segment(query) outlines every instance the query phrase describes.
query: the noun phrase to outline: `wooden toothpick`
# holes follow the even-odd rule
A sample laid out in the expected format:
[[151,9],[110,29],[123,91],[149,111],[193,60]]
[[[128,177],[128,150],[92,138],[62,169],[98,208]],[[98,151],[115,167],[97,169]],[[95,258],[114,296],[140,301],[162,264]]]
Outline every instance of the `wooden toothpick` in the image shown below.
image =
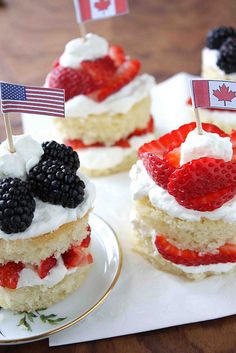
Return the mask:
[[199,136],[200,135],[204,134],[203,133],[202,124],[200,118],[199,113],[197,108],[194,108],[195,115],[196,121],[196,125]]
[[86,28],[84,24],[85,23],[79,23],[79,27],[81,36],[83,39],[84,41],[85,39],[86,35],[87,31],[86,33]]
[[13,143],[12,132],[11,125],[9,117],[7,113],[3,113],[5,127],[7,138],[9,151],[12,153],[14,153],[16,151]]

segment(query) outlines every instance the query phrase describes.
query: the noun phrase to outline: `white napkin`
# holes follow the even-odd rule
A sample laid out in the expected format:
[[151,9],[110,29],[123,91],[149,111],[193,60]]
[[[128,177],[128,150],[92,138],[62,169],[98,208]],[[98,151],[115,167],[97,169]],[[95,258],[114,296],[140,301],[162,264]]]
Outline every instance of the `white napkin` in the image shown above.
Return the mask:
[[[167,273],[156,270],[140,256],[135,254],[131,251],[129,214],[131,203],[128,172],[112,176],[94,179],[97,190],[97,197],[95,207],[95,212],[106,220],[114,228],[120,239],[124,254],[124,262],[120,279],[110,295],[101,307],[95,312],[77,325],[69,329],[50,337],[49,342],[51,346],[87,341],[123,335],[188,323],[212,319],[234,314],[236,313],[236,278],[235,274],[211,277],[200,281],[192,282]],[[184,106],[189,94],[188,87],[188,79],[193,76],[181,73],[158,85],[153,90],[153,104],[152,111],[155,118],[158,134],[160,135],[192,119],[188,107]],[[30,129],[26,123],[25,128],[28,133]]]

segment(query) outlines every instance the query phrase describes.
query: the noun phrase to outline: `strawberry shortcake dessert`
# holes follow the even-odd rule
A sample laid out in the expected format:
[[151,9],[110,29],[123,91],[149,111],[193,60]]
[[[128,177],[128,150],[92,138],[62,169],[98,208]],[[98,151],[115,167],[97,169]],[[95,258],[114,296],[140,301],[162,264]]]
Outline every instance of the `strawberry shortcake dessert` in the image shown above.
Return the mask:
[[87,34],[84,39],[80,38],[72,40],[66,45],[65,50],[47,77],[45,85],[51,88],[65,88],[65,119],[52,119],[62,141],[80,153],[81,169],[91,176],[104,175],[129,169],[137,158],[137,149],[144,143],[154,138],[153,132],[154,128],[153,120],[150,114],[150,90],[155,82],[152,76],[145,74],[139,75],[140,67],[140,62],[127,56],[122,48],[118,46],[110,46],[104,38],[94,34]]
[[236,270],[236,145],[236,132],[228,135],[216,126],[212,124],[202,123],[203,135],[198,135],[195,123],[189,123],[149,143],[144,144],[139,150],[139,159],[130,171],[133,200],[133,207],[131,218],[135,242],[134,249],[158,267],[164,270],[193,279],[202,278],[214,274],[219,274]]
[[78,170],[80,165],[78,154],[70,148],[52,141],[41,144],[28,135],[14,136],[15,153],[9,153],[6,141],[0,145],[0,299],[0,307],[16,311],[31,311],[42,308],[46,308],[63,299],[82,284],[93,262],[90,246],[90,235],[91,231],[88,221],[89,214],[93,204],[95,192],[93,184]]
[[[202,78],[210,80],[236,81],[236,28],[223,26],[222,27],[218,27],[209,31],[206,40],[206,45],[202,52]],[[202,121],[215,124],[227,132],[229,132],[233,129],[236,129],[236,114],[234,110],[224,109],[225,110],[213,108],[207,109],[203,108],[199,108],[199,114]],[[219,88],[219,99],[226,97],[231,98],[235,97],[235,92],[229,92],[225,86]],[[191,105],[191,99],[189,99],[187,104]]]

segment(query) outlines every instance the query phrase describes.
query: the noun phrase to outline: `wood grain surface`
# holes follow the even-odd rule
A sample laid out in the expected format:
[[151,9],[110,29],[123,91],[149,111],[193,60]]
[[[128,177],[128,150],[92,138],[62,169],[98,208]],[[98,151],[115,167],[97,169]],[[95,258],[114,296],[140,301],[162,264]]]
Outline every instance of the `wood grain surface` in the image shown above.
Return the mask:
[[[206,33],[209,28],[220,25],[235,25],[236,1],[232,0],[129,0],[130,10],[130,15],[90,23],[86,26],[88,31],[93,31],[105,37],[113,43],[121,44],[131,56],[141,58],[143,71],[153,74],[159,82],[176,73],[182,71],[196,74],[200,73],[200,51],[203,45]],[[79,35],[78,27],[76,23],[72,0],[3,0],[6,6],[0,6],[0,80],[26,84],[41,85],[51,67],[53,60],[60,55],[66,42]],[[165,329],[156,331],[87,343],[59,347],[49,348],[47,340],[26,345],[16,346],[0,346],[0,353],[6,352],[23,353],[27,352],[42,353],[138,353],[236,353],[236,321],[235,316],[222,319]],[[19,133],[21,129],[20,116],[11,116],[14,133]],[[0,123],[0,140],[4,139],[5,135],[1,118]]]

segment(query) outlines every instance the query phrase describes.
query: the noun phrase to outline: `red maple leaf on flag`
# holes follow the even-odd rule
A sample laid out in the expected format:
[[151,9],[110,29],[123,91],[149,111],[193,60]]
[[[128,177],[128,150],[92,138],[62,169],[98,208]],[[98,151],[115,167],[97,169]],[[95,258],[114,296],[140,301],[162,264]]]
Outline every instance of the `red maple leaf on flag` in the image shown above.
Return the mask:
[[99,11],[103,11],[107,9],[110,5],[111,4],[110,0],[100,0],[96,2],[95,1],[94,5],[97,9]]
[[218,87],[220,88],[216,90],[213,90],[213,94],[218,100],[219,101],[224,101],[224,106],[226,106],[226,102],[231,102],[236,96],[236,91],[231,91],[229,87],[224,84],[223,85]]

